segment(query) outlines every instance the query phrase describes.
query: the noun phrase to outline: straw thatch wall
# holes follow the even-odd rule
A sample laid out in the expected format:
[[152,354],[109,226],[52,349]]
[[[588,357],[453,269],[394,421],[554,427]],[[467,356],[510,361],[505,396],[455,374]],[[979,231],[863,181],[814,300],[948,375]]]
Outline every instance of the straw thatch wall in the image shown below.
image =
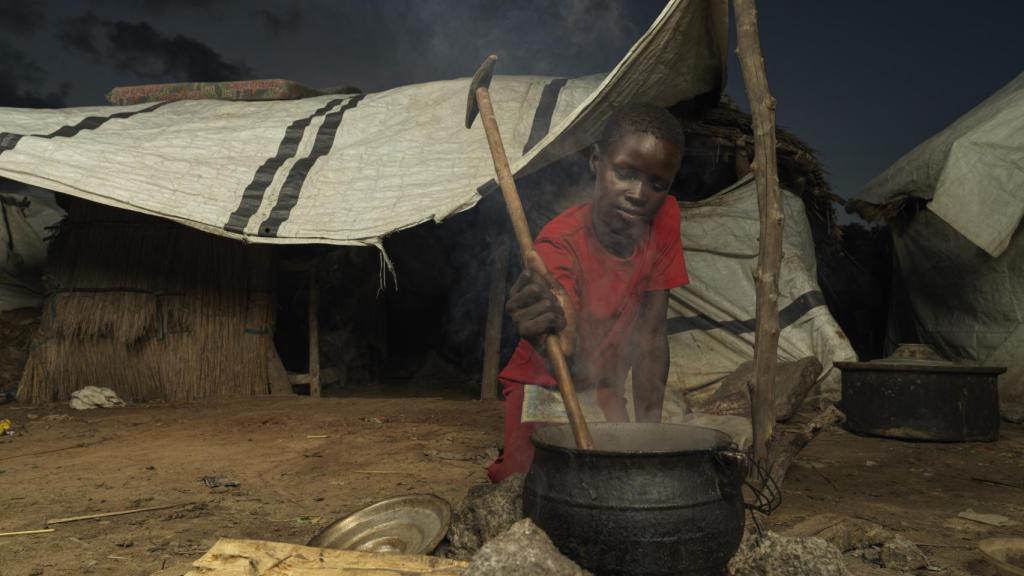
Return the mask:
[[267,359],[272,349],[274,314],[272,253],[269,248],[248,246],[167,221],[72,199],[68,217],[50,248],[46,277],[48,293],[43,306],[41,322],[28,359],[19,392],[20,401],[32,403],[67,400],[74,390],[90,385],[110,387],[128,401],[168,400],[185,401],[217,395],[251,395],[268,393]]
[[37,328],[39,317],[39,310],[34,308],[23,308],[0,312],[0,404],[7,394],[14,394],[18,387],[28,355],[30,341]]
[[[792,133],[780,127],[776,127],[776,139],[779,183],[787,190],[802,198],[815,233],[815,240],[818,244],[831,242],[838,238],[838,229],[834,206],[845,202],[842,198],[833,193],[825,170],[814,149]],[[736,162],[736,155],[746,157],[738,163],[748,165],[741,171],[748,172],[754,149],[752,119],[749,113],[744,112],[727,96],[723,96],[717,106],[702,106],[700,102],[688,101],[671,109],[680,121],[687,136],[709,138],[714,142],[717,156],[714,163]],[[700,153],[688,145],[686,154]]]

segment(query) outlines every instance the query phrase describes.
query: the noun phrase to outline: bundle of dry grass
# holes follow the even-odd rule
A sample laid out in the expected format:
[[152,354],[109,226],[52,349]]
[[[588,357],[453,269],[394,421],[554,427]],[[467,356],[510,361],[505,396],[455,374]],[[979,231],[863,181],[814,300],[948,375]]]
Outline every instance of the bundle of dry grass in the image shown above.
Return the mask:
[[66,400],[74,390],[90,385],[110,387],[128,401],[158,400],[187,401],[217,395],[251,395],[268,393],[267,358],[271,349],[274,317],[272,262],[270,249],[249,246],[151,217],[74,199],[59,234],[51,246],[46,277],[48,294],[19,391],[19,400],[30,403]]
[[2,402],[4,392],[12,393],[17,389],[28,354],[31,335],[35,332],[39,319],[39,310],[34,308],[25,308],[0,312],[0,369],[0,402]]
[[[782,128],[776,127],[776,139],[779,179],[782,187],[802,198],[809,215],[818,220],[830,236],[837,237],[838,231],[834,205],[845,203],[842,198],[833,193],[825,171],[814,149],[792,133]],[[728,96],[723,96],[716,106],[705,106],[690,100],[671,109],[682,124],[687,137],[697,136],[711,139],[714,143],[719,163],[735,163],[737,155],[741,157],[740,164],[745,164],[749,172],[749,162],[753,157],[753,131],[751,114],[742,111]],[[688,143],[687,154],[692,154]],[[823,237],[817,240],[829,241]]]

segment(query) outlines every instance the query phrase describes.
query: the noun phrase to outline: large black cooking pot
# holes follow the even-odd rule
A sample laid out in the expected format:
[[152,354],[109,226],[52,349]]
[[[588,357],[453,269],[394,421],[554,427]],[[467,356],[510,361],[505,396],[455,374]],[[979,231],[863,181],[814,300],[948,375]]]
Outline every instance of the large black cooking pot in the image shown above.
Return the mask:
[[711,429],[688,425],[624,423],[590,425],[596,451],[577,450],[569,426],[557,426],[538,429],[531,438],[537,452],[525,482],[524,513],[546,532],[562,553],[597,575],[720,575],[738,547],[742,536],[745,509],[741,489],[746,470],[742,460],[725,434]]

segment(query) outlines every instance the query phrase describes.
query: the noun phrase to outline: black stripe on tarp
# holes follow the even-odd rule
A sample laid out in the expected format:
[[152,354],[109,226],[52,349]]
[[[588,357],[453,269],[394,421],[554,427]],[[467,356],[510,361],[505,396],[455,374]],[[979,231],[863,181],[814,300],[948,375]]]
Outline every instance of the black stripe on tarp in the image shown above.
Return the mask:
[[157,103],[141,110],[120,112],[107,116],[91,116],[84,118],[74,125],[66,125],[48,134],[34,134],[28,135],[0,132],[0,154],[15,148],[24,137],[54,139],[52,138],[70,138],[84,131],[93,131],[112,119],[125,119],[137,115],[151,112],[169,103],[165,101]]
[[[693,330],[707,331],[721,329],[737,335],[754,332],[756,325],[756,320],[715,320],[702,313],[696,316],[678,317],[672,318],[667,321],[667,334],[671,335]],[[815,290],[806,293],[797,298],[779,312],[779,320],[780,330],[790,326],[811,310],[819,306],[825,305],[824,295],[819,291]]]
[[314,119],[327,113],[333,108],[344,101],[344,97],[330,101],[309,116],[295,120],[286,128],[285,133],[274,156],[267,159],[257,170],[251,182],[244,190],[238,207],[229,217],[223,229],[237,233],[243,233],[253,215],[257,212],[262,204],[266,191],[273,181],[276,174],[284,162],[295,155],[301,142],[306,129]]
[[283,184],[276,203],[268,216],[259,226],[258,235],[264,237],[275,237],[280,227],[289,217],[291,211],[298,202],[300,193],[309,171],[314,166],[318,159],[330,152],[345,112],[357,106],[365,96],[361,94],[351,98],[339,109],[326,115],[323,122],[317,131],[312,149],[309,155],[296,161],[290,170]]
[[527,142],[523,150],[524,155],[534,146],[547,135],[550,129],[554,111],[560,92],[567,82],[566,78],[559,78],[551,81],[543,88]]

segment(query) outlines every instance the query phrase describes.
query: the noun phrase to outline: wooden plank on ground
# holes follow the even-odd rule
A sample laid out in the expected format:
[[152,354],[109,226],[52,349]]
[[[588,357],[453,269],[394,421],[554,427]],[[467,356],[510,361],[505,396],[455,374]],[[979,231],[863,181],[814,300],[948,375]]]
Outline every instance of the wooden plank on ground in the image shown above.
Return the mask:
[[194,562],[186,576],[406,576],[420,575],[441,576],[459,576],[469,564],[465,562],[429,556],[366,553],[311,547],[279,542],[231,539],[220,539],[204,556]]

